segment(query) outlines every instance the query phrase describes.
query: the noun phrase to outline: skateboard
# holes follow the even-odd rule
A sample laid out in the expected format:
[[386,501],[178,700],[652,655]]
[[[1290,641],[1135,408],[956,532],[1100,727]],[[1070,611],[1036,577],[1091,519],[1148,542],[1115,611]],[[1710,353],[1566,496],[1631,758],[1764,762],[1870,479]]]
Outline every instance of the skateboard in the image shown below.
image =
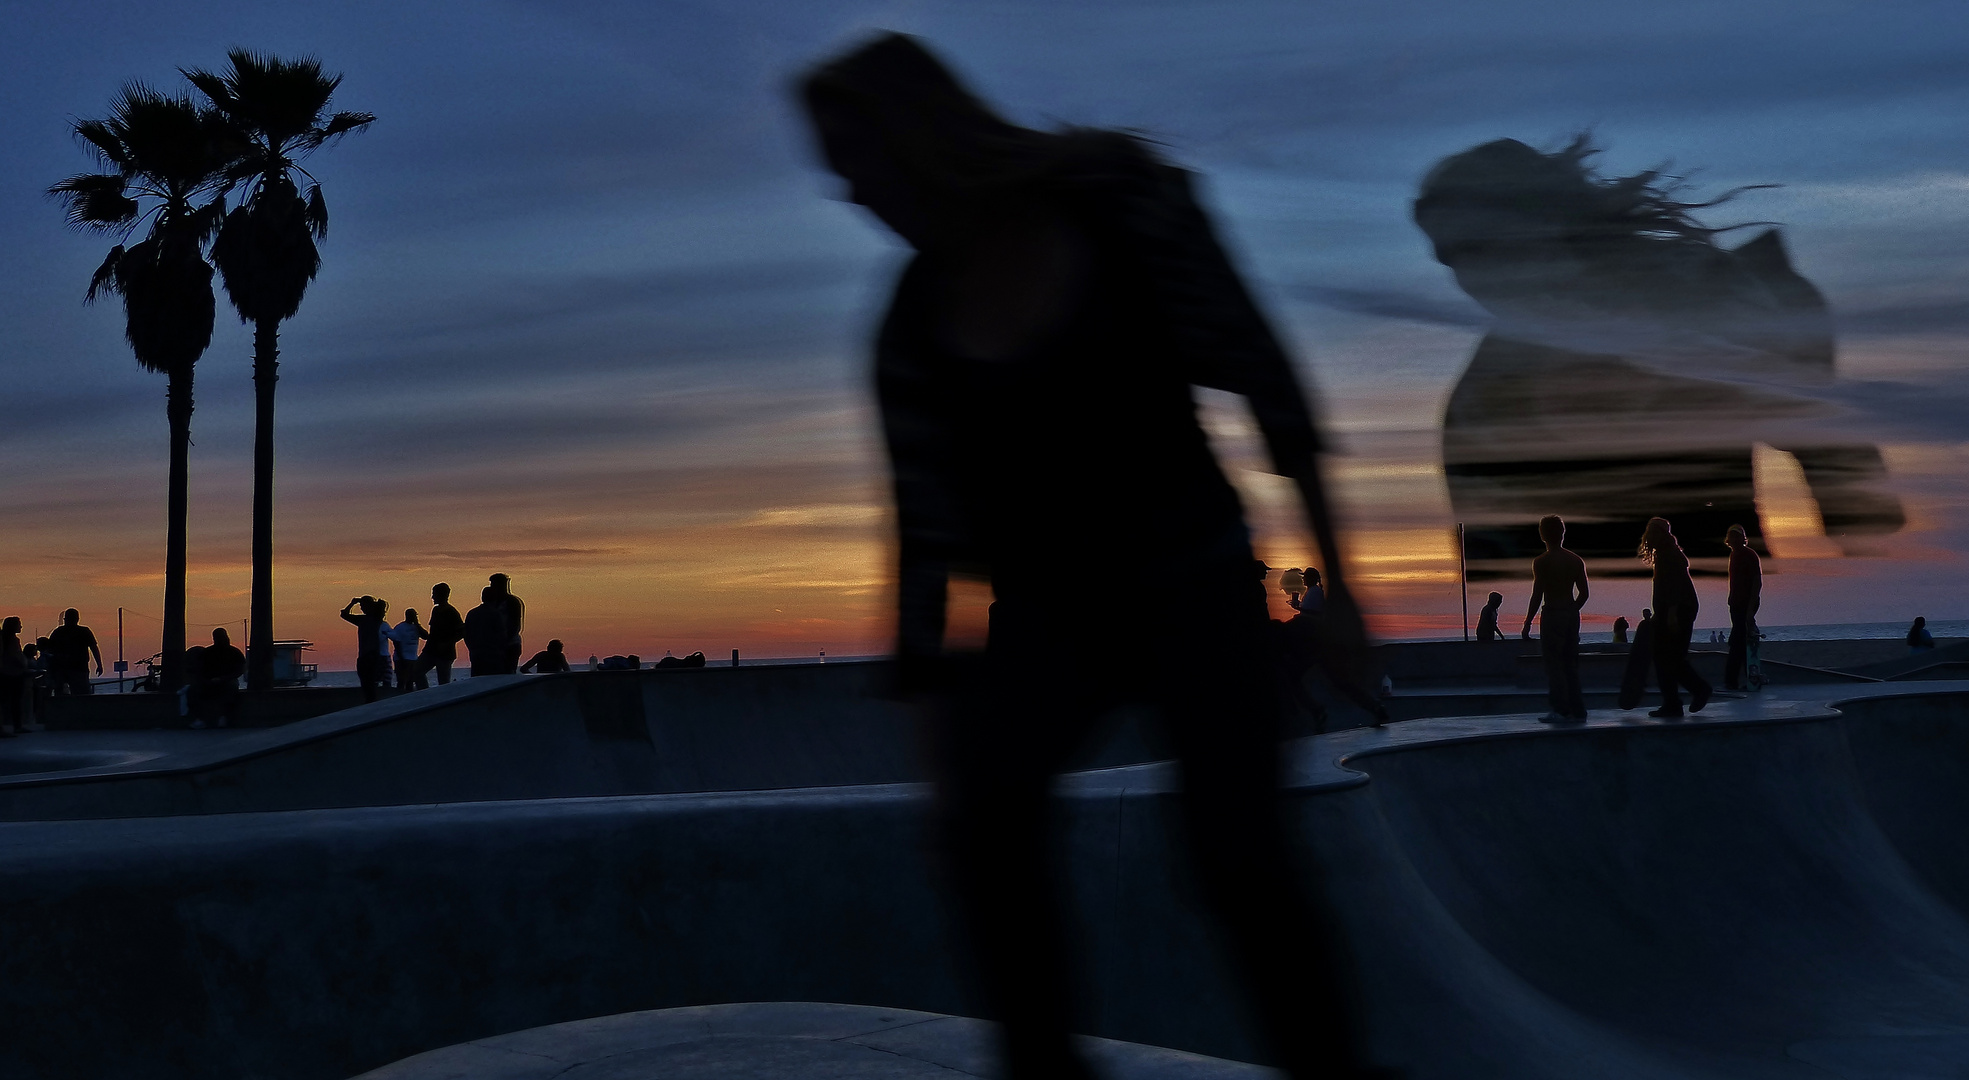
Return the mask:
[[1761,632],[1753,622],[1748,631],[1749,636],[1746,645],[1745,684],[1749,690],[1759,690],[1769,682],[1761,667]]
[[1619,709],[1630,709],[1640,704],[1646,692],[1647,685],[1652,669],[1652,640],[1654,633],[1653,619],[1642,621],[1635,631],[1621,685],[1618,701]]

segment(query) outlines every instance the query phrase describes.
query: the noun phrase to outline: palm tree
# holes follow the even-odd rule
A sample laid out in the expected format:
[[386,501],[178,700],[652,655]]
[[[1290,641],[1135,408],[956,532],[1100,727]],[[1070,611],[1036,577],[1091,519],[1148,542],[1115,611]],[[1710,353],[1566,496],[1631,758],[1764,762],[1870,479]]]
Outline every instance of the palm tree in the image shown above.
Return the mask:
[[[271,689],[273,674],[273,424],[280,322],[295,315],[322,262],[315,242],[326,236],[327,212],[319,184],[296,163],[328,142],[374,122],[372,114],[351,112],[325,114],[342,77],[324,75],[316,58],[288,60],[235,48],[228,53],[229,68],[219,74],[196,69],[182,72],[234,129],[241,151],[229,174],[246,185],[243,200],[225,219],[211,252],[241,321],[254,325],[254,372],[256,400],[248,689]],[[296,171],[310,179],[305,199],[294,179]]]
[[203,253],[224,215],[225,166],[230,157],[223,118],[213,110],[197,106],[188,95],[167,96],[138,82],[121,90],[106,119],[77,122],[74,131],[96,155],[103,172],[73,175],[48,190],[65,205],[70,224],[126,238],[148,223],[141,242],[115,246],[92,278],[85,302],[110,293],[123,297],[127,339],[143,368],[166,374],[170,450],[163,642],[165,688],[182,685],[185,624],[187,482],[194,364],[210,344],[215,313],[212,270]]

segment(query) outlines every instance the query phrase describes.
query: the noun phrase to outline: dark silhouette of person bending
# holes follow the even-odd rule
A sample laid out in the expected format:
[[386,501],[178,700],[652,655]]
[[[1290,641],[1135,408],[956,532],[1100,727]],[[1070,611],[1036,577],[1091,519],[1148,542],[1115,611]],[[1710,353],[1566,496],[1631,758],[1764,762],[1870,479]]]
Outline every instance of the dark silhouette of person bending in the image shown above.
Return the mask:
[[547,648],[537,653],[518,669],[522,673],[530,673],[537,670],[541,673],[550,673],[569,672],[571,668],[564,651],[563,643],[558,639],[549,640]]
[[1652,567],[1653,649],[1656,674],[1662,698],[1662,706],[1648,715],[1658,718],[1679,719],[1684,715],[1678,687],[1690,688],[1690,712],[1700,712],[1712,694],[1712,686],[1688,663],[1687,656],[1700,603],[1689,569],[1689,561],[1666,518],[1655,517],[1648,520],[1639,549],[1639,557]]
[[1726,535],[1726,543],[1730,551],[1728,566],[1729,589],[1727,602],[1731,620],[1728,654],[1725,667],[1724,684],[1726,690],[1738,690],[1747,663],[1749,647],[1757,633],[1755,618],[1761,604],[1762,573],[1759,555],[1749,545],[1746,530],[1742,525],[1732,524]]
[[1545,612],[1540,620],[1540,644],[1547,675],[1550,712],[1542,719],[1556,723],[1587,720],[1579,678],[1580,609],[1587,602],[1590,592],[1585,562],[1565,547],[1565,524],[1559,516],[1547,515],[1538,523],[1539,535],[1547,549],[1533,561],[1533,586],[1521,637],[1529,639],[1533,617]]
[[[878,338],[876,379],[900,525],[898,679],[934,716],[942,838],[989,1014],[1001,1022],[1007,1074],[1013,1078],[1089,1076],[1069,1041],[1072,1008],[1057,880],[1049,856],[1049,790],[1109,708],[1136,700],[1154,705],[1181,759],[1188,843],[1277,1061],[1296,1077],[1357,1075],[1361,1063],[1331,924],[1297,888],[1286,855],[1279,800],[1280,699],[1269,661],[1270,616],[1240,506],[1197,421],[1193,385],[1246,395],[1278,471],[1296,479],[1329,574],[1322,630],[1326,647],[1356,658],[1364,639],[1339,556],[1316,456],[1322,443],[1292,366],[1240,281],[1190,191],[1190,177],[1126,134],[1080,129],[1051,133],[1012,126],[975,98],[914,39],[886,34],[809,74],[801,88],[828,164],[850,184],[850,195],[915,249]],[[1095,624],[1082,607],[1086,543],[1119,534],[1111,575],[1158,582],[1158,602],[1123,624]],[[947,653],[942,640],[950,575],[987,579],[995,593],[983,655]],[[1181,642],[1211,661],[1145,666],[1140,660]]]
[[1480,612],[1476,634],[1476,640],[1480,643],[1492,642],[1501,639],[1501,632],[1497,622],[1504,596],[1500,593],[1494,591],[1489,594],[1485,605]]

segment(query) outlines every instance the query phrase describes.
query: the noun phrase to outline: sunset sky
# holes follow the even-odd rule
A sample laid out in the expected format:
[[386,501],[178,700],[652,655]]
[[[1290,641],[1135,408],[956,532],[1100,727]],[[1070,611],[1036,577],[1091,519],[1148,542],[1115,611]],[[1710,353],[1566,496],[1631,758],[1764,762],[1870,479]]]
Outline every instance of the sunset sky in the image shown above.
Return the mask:
[[[434,580],[471,592],[502,570],[529,604],[529,641],[564,638],[570,653],[859,654],[885,649],[890,583],[885,472],[869,400],[867,342],[904,252],[821,172],[785,88],[802,66],[880,27],[922,34],[1015,120],[1139,128],[1206,177],[1206,197],[1346,451],[1330,462],[1348,515],[1348,549],[1377,628],[1394,637],[1453,633],[1459,622],[1456,565],[1436,432],[1444,399],[1484,327],[1407,215],[1420,176],[1442,156],[1505,135],[1548,147],[1590,128],[1615,174],[1671,162],[1705,193],[1754,182],[1785,185],[1732,203],[1729,219],[1782,222],[1798,268],[1825,291],[1841,323],[1840,372],[1960,396],[1969,318],[1969,11],[1955,3],[836,3],[163,3],[6,4],[0,62],[0,552],[0,610],[45,633],[71,604],[108,640],[123,605],[132,660],[156,649],[165,525],[165,383],[131,360],[118,304],[82,305],[83,290],[112,240],[67,230],[46,186],[91,164],[69,132],[131,78],[174,87],[178,66],[218,66],[229,46],[316,56],[347,77],[335,104],[378,114],[376,125],[313,159],[332,213],[323,273],[283,335],[278,414],[277,634],[323,642],[323,666],[352,667],[353,635],[333,614],[362,592],[425,611]],[[1910,527],[1850,559],[1817,534],[1795,463],[1774,451],[1758,457],[1760,503],[1773,550],[1766,624],[1969,617],[1969,508],[1960,485],[1969,445],[1943,416],[1885,440]],[[222,300],[218,331],[198,369],[191,466],[191,638],[246,616],[251,424],[250,340]],[[1235,399],[1205,401],[1259,527],[1260,556],[1277,567],[1306,559],[1279,482],[1260,473]],[[1087,610],[1124,618],[1155,586],[1103,578],[1099,552],[1120,536],[1087,537]],[[1597,589],[1587,629],[1639,612],[1646,583],[1610,580]],[[1507,609],[1523,607],[1524,584],[1506,582]],[[1720,595],[1705,605],[1705,625],[1723,625]]]

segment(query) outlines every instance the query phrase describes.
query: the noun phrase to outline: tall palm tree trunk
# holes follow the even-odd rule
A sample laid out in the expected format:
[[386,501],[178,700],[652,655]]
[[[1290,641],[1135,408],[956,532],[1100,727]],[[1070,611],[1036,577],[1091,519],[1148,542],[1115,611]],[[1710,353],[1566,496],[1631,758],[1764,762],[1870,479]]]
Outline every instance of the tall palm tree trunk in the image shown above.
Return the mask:
[[248,690],[272,689],[274,628],[273,609],[273,523],[275,390],[278,378],[278,319],[264,318],[256,322],[254,372],[256,398],[252,522],[250,628]]
[[188,475],[193,374],[188,364],[170,373],[167,394],[167,413],[170,437],[167,542],[162,642],[164,691],[174,692],[185,683],[185,677]]

